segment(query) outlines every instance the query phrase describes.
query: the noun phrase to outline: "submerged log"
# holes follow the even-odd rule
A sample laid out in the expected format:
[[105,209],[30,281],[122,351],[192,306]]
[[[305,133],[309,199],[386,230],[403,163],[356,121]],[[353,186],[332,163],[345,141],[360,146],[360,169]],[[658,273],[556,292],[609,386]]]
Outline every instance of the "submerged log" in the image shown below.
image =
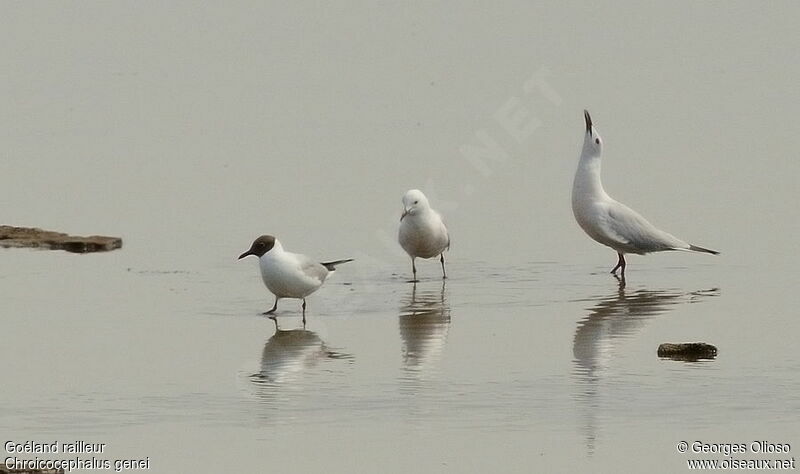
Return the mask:
[[658,346],[657,356],[668,358],[675,360],[690,361],[696,361],[702,359],[712,359],[716,357],[717,353],[717,348],[713,345],[701,342],[696,342],[692,343],[664,343]]
[[60,250],[76,253],[98,252],[114,250],[122,247],[122,239],[117,237],[99,236],[94,235],[85,237],[79,236],[73,236],[63,233],[48,231],[36,228],[30,228],[6,226],[0,226],[0,247],[41,248],[45,249]]

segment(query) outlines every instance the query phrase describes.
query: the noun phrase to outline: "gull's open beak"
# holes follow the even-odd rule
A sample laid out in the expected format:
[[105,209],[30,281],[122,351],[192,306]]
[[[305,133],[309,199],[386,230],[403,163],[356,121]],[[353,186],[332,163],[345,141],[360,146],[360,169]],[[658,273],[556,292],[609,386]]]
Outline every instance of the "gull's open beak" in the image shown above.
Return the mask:
[[584,110],[586,126],[586,133],[591,135],[592,121],[588,111]]
[[241,254],[238,258],[239,259],[241,259],[245,257],[250,255],[254,255],[251,248],[249,250]]

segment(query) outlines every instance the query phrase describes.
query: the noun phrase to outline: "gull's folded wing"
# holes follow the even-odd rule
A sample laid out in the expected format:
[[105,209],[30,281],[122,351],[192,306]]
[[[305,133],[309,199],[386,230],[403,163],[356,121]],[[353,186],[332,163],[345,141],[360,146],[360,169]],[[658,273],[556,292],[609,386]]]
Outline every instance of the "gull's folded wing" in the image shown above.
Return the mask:
[[606,211],[599,220],[600,227],[608,238],[616,242],[625,252],[630,253],[642,254],[651,252],[678,249],[688,249],[688,244],[666,232],[659,230],[643,217],[625,205],[616,201],[612,201],[605,206]]

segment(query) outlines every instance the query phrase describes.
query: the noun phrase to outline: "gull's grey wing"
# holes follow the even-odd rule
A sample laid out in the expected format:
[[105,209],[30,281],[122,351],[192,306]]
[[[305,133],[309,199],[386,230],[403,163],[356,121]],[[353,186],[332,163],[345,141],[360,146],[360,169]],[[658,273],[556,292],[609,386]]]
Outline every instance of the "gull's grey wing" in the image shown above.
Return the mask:
[[451,240],[449,233],[443,221],[442,222],[442,229],[447,239],[446,250],[450,250]]
[[616,201],[612,201],[605,206],[606,212],[601,215],[600,226],[608,238],[614,241],[624,252],[640,254],[668,250],[686,249],[690,246],[681,240],[666,232],[659,230],[643,217],[625,205]]
[[445,250],[449,250],[450,248],[451,243],[451,239],[449,235],[449,232],[444,222],[444,220],[440,213],[436,212],[438,211],[432,211],[438,216],[441,226],[441,230],[446,238],[447,242],[445,249]]
[[310,258],[304,255],[300,259],[300,264],[302,272],[307,276],[316,279],[321,282],[325,282],[323,281],[328,277],[329,271],[326,267]]

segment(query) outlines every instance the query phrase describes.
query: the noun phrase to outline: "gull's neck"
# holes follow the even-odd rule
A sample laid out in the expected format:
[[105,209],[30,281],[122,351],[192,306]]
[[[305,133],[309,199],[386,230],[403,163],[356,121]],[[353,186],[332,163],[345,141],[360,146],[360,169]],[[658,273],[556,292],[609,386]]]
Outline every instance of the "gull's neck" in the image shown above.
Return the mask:
[[432,213],[433,210],[429,207],[422,207],[424,208],[420,208],[417,213],[420,216],[427,216]]
[[272,248],[261,257],[261,259],[268,259],[279,258],[285,255],[286,253],[283,248],[280,242],[276,239]]
[[431,214],[432,210],[430,207],[417,207],[413,213],[409,213],[408,216],[414,218],[420,219],[422,218],[426,218]]
[[592,154],[585,149],[581,156],[575,176],[573,186],[573,197],[587,198],[595,200],[609,198],[602,185],[601,178],[601,159],[600,155]]

